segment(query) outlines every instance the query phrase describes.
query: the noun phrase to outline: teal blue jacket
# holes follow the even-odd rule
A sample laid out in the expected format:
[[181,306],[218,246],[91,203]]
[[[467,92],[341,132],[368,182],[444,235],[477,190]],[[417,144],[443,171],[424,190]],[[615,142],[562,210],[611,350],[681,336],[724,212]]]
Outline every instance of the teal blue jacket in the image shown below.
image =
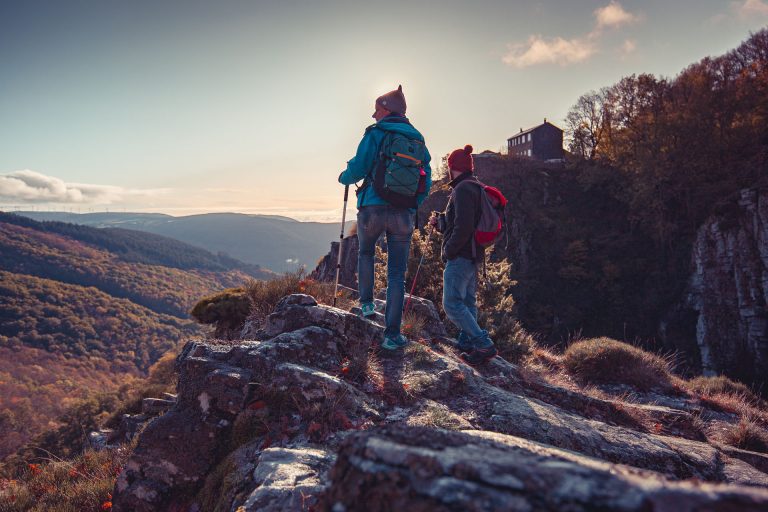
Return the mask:
[[[400,133],[412,139],[424,141],[423,137],[419,131],[414,128],[404,116],[394,115],[389,115],[378,122],[368,127],[357,149],[356,155],[347,162],[347,168],[339,175],[339,183],[346,185],[351,185],[371,175],[378,162],[379,147],[387,131],[392,131]],[[388,203],[377,194],[372,184],[369,184],[358,190],[357,208],[374,205],[387,205]],[[425,192],[417,196],[417,204],[421,204],[428,195],[432,184],[430,163],[431,157],[427,149],[424,165],[424,170],[426,174],[426,185]]]

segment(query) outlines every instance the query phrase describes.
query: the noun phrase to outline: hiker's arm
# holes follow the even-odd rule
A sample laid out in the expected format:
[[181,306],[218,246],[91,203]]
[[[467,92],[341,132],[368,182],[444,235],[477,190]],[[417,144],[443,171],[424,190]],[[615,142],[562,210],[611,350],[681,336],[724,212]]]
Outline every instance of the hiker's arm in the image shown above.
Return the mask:
[[348,185],[353,184],[365,178],[372,170],[376,155],[378,144],[378,139],[375,133],[379,130],[370,130],[364,136],[359,145],[355,156],[347,162],[347,167],[340,175],[338,180],[341,184]]
[[427,149],[426,154],[425,161],[424,170],[426,174],[426,185],[424,193],[417,195],[417,204],[420,205],[429,195],[432,183],[431,170],[430,163],[431,157]]
[[459,187],[454,191],[454,210],[455,214],[454,221],[454,227],[448,240],[446,241],[444,250],[446,258],[453,259],[457,256],[460,251],[473,235],[475,228],[475,218],[474,203],[470,187],[469,186]]

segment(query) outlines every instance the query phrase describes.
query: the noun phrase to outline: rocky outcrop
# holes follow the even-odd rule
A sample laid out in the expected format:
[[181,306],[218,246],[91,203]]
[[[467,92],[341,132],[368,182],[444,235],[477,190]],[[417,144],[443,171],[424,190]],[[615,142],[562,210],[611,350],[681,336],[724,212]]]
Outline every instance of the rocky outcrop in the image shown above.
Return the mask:
[[[683,302],[663,327],[669,343],[695,352],[705,375],[725,374],[748,383],[766,384],[768,376],[768,190],[747,189],[741,192],[738,202],[708,220],[699,230],[693,247],[692,260],[693,270]],[[695,340],[695,346],[686,345],[686,340]]]
[[743,487],[672,481],[656,473],[609,463],[573,452],[511,436],[487,432],[451,432],[420,428],[390,427],[351,436],[343,444],[331,473],[331,485],[326,497],[326,509],[336,511],[364,510],[371,512],[398,510],[421,511],[592,511],[596,510],[637,511],[674,510],[678,512],[712,510],[763,511],[768,507],[768,491]]
[[[350,288],[357,289],[357,264],[359,245],[356,233],[343,239],[343,243],[341,265],[339,276],[339,283]],[[338,257],[339,242],[332,242],[330,252],[319,261],[317,266],[312,272],[309,277],[318,281],[325,282],[335,282]]]
[[685,405],[649,406],[644,415],[680,425],[653,429],[614,410],[608,401],[575,397],[573,391],[534,382],[520,368],[499,358],[477,370],[462,363],[448,338],[410,343],[401,354],[381,354],[377,349],[383,327],[354,314],[318,303],[306,294],[285,297],[267,319],[258,340],[188,342],[177,361],[179,379],[177,400],[168,412],[150,421],[115,486],[113,510],[143,512],[168,510],[169,503],[191,510],[368,510],[564,510],[588,510],[590,503],[617,510],[659,510],[664,495],[681,510],[714,510],[726,505],[742,511],[768,506],[768,481],[764,455],[712,445],[689,431],[690,414]]

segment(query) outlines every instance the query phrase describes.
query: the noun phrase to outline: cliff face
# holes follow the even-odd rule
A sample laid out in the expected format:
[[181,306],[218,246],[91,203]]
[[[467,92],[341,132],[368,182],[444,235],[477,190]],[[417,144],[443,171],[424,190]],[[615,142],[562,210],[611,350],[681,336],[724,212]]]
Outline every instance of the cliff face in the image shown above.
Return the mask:
[[692,251],[692,274],[681,306],[663,327],[673,344],[695,350],[705,375],[725,374],[748,383],[765,384],[768,368],[768,190],[749,189],[741,191],[738,202],[729,206],[726,210],[712,217],[699,229]]
[[636,511],[659,510],[663,500],[673,500],[676,510],[765,510],[768,505],[768,456],[706,442],[696,422],[711,419],[734,421],[720,412],[709,411],[691,397],[636,394],[635,402],[618,404],[545,382],[499,357],[477,370],[460,362],[451,339],[437,337],[412,343],[400,354],[381,354],[377,349],[383,326],[343,310],[319,304],[306,294],[285,297],[268,318],[259,340],[189,342],[177,360],[178,398],[170,411],[150,421],[115,486],[114,511],[148,512],[152,511],[375,510],[615,510]]
[[[357,289],[357,264],[359,245],[357,235],[356,234],[344,238],[340,266],[339,283],[350,288]],[[315,269],[309,277],[318,281],[325,282],[335,282],[338,259],[339,242],[332,242],[330,252],[321,259]]]

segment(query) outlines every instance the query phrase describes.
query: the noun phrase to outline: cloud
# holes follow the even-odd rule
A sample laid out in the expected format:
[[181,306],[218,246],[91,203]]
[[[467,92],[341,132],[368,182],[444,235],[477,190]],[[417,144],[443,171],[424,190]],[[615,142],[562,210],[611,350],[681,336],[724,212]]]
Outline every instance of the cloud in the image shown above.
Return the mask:
[[[605,29],[618,27],[639,21],[642,17],[627,11],[616,1],[612,0],[609,4],[594,11],[595,24],[592,30],[584,36],[567,39],[561,37],[545,38],[540,35],[531,35],[526,43],[509,44],[507,53],[501,58],[504,63],[513,67],[520,68],[542,64],[558,64],[563,66],[586,61],[598,52],[600,39]],[[629,48],[626,40],[622,52],[622,56],[636,49],[636,43],[630,42],[633,46]]]
[[509,51],[502,59],[505,64],[520,68],[540,64],[552,63],[566,65],[585,61],[595,53],[596,49],[595,45],[587,39],[575,39],[567,40],[560,37],[548,40],[539,35],[533,35],[525,44],[509,45]]
[[31,170],[22,170],[0,175],[0,199],[7,201],[30,203],[96,204],[110,204],[130,198],[157,196],[168,191],[164,189],[129,189],[115,186],[88,184],[68,183],[58,178],[50,176]]
[[620,49],[620,53],[623,58],[635,52],[637,45],[636,41],[627,39],[625,40]]
[[594,15],[596,19],[596,30],[600,30],[607,27],[616,27],[637,22],[640,17],[627,11],[616,1],[611,1],[607,6],[599,8],[594,11]]
[[739,17],[746,19],[752,18],[756,16],[763,17],[768,16],[768,3],[764,0],[744,0],[731,3],[732,8],[735,10]]

